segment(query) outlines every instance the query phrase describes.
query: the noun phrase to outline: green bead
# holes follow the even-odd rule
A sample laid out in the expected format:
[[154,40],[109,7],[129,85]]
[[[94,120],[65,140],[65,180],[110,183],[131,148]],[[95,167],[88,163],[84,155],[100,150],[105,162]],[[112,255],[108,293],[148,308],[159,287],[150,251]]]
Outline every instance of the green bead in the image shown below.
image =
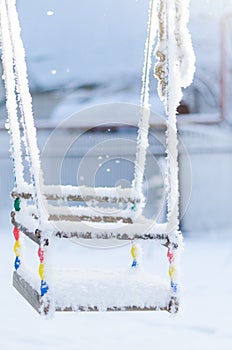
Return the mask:
[[14,202],[14,208],[16,211],[20,211],[21,207],[20,209],[20,198],[16,198]]
[[133,209],[133,212],[136,208],[136,204],[133,204],[131,208],[132,211]]

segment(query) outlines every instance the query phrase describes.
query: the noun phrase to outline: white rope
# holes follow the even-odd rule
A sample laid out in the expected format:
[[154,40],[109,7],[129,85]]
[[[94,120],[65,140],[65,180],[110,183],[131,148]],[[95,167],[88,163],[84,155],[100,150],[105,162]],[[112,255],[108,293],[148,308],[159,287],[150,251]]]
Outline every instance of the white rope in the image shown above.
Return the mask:
[[168,217],[169,231],[172,232],[179,229],[179,186],[178,175],[179,171],[178,164],[178,146],[176,112],[178,106],[182,98],[182,87],[186,87],[191,83],[195,69],[194,64],[195,60],[190,35],[187,28],[188,16],[188,1],[172,0],[159,0],[159,40],[156,49],[156,54],[158,61],[155,67],[155,74],[158,79],[158,91],[160,98],[163,102],[166,110],[167,118],[167,189]]
[[150,73],[152,62],[152,52],[155,40],[157,29],[156,6],[156,0],[151,0],[149,7],[149,14],[147,34],[147,38],[145,46],[144,57],[144,63],[142,80],[142,84],[140,106],[140,116],[138,125],[137,148],[136,152],[135,169],[133,186],[136,193],[142,197],[142,189],[144,173],[145,173],[146,156],[148,145],[149,122],[150,116],[149,90],[150,88]]
[[15,92],[16,91],[16,87],[14,71],[14,64],[13,55],[9,31],[9,26],[5,1],[1,0],[0,3],[0,25],[1,35],[2,55],[2,59],[4,75],[6,98],[6,105],[8,113],[8,119],[10,138],[10,149],[13,160],[15,176],[15,183],[14,185],[17,190],[24,184],[24,172],[23,167],[20,128],[17,112],[17,100]]
[[48,215],[44,210],[42,190],[44,184],[43,181],[43,175],[41,169],[40,155],[37,143],[36,129],[34,125],[34,121],[32,107],[32,100],[30,95],[28,82],[24,48],[20,34],[21,31],[18,18],[15,0],[9,0],[5,2],[6,6],[9,23],[9,29],[13,54],[15,66],[16,87],[19,97],[25,135],[28,148],[28,152],[30,167],[31,178],[34,190],[34,196],[40,220],[40,225],[47,222]]

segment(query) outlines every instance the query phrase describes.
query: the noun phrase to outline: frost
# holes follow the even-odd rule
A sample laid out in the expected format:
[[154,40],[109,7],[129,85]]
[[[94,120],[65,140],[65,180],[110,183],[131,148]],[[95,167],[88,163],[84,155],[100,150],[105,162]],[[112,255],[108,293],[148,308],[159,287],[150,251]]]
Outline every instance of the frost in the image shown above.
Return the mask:
[[182,88],[188,86],[192,81],[195,68],[195,58],[192,46],[191,38],[187,26],[189,18],[189,1],[173,0],[159,0],[158,5],[159,30],[158,31],[158,41],[155,52],[158,62],[156,63],[154,73],[158,80],[158,93],[164,104],[167,116],[167,159],[168,171],[167,175],[168,191],[168,218],[170,225],[170,230],[178,228],[179,204],[178,166],[177,158],[178,156],[177,146],[178,142],[177,138],[176,115],[177,108],[182,98]]
[[[43,175],[41,171],[40,156],[39,150],[37,144],[37,139],[33,116],[31,95],[30,95],[28,82],[24,48],[20,35],[21,31],[16,8],[16,0],[3,1],[0,2],[0,7],[2,42],[2,51],[6,90],[8,115],[11,134],[11,149],[14,162],[16,181],[15,187],[17,188],[25,183],[22,161],[22,151],[21,144],[20,125],[17,113],[17,106],[19,105],[21,116],[21,121],[24,131],[24,140],[26,152],[29,162],[29,167],[33,189],[33,193],[38,213],[40,220],[40,224],[47,222],[47,215],[43,209],[42,191],[43,181]],[[14,92],[17,91],[17,96]]]
[[142,196],[142,186],[145,168],[146,160],[146,155],[148,144],[148,134],[149,128],[150,108],[149,100],[150,84],[150,72],[152,61],[152,52],[157,30],[157,21],[155,1],[151,0],[149,8],[149,14],[147,34],[147,39],[145,44],[144,59],[144,63],[142,81],[142,85],[140,103],[140,116],[138,126],[137,147],[135,164],[134,179],[133,185],[136,192]]

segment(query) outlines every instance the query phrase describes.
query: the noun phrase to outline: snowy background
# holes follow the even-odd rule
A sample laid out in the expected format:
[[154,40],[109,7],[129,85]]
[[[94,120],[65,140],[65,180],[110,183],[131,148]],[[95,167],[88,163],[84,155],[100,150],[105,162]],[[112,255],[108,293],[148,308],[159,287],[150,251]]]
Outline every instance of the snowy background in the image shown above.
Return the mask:
[[[230,350],[232,341],[231,320],[232,307],[230,301],[232,290],[231,276],[232,270],[232,243],[230,239],[223,237],[198,237],[198,239],[185,238],[185,248],[182,261],[182,270],[184,287],[183,296],[183,304],[181,313],[174,317],[165,312],[122,312],[100,313],[66,313],[56,314],[55,319],[45,320],[39,316],[11,286],[11,267],[13,263],[13,252],[12,254],[13,238],[9,238],[10,226],[1,231],[1,240],[2,252],[0,260],[1,266],[0,272],[1,284],[0,344],[2,349],[9,350],[16,348],[22,350],[35,350],[43,348],[45,350],[114,349],[150,349],[154,347],[161,350],[176,349],[200,350],[205,347],[214,350]],[[125,256],[129,258],[128,246],[113,251],[109,250],[105,251],[89,250],[74,245],[66,252],[75,254],[85,267],[97,263],[108,268],[115,265],[111,257],[118,259],[126,265],[128,262]],[[157,263],[157,256],[153,255],[150,246],[150,251],[145,249],[145,258],[149,260],[151,270]],[[62,254],[62,258],[66,259],[66,254]]]
[[[53,320],[42,320],[11,286],[14,255],[12,230],[9,220],[10,203],[9,192],[12,186],[11,174],[12,170],[8,152],[8,137],[5,131],[1,130],[1,168],[1,195],[0,264],[1,293],[0,334],[1,349],[39,350],[118,349],[178,349],[200,350],[204,348],[230,350],[232,345],[232,307],[230,301],[232,290],[232,252],[230,203],[231,183],[231,143],[232,137],[229,125],[212,127],[204,126],[186,126],[183,130],[185,143],[194,151],[190,155],[193,177],[192,195],[185,225],[186,237],[182,262],[183,286],[183,307],[181,313],[174,318],[166,313],[159,312],[57,314]],[[44,119],[48,125],[51,120],[56,123],[81,108],[103,102],[139,102],[140,90],[140,80],[146,31],[148,0],[100,0],[96,6],[93,0],[78,1],[70,0],[61,1],[47,0],[36,1],[18,0],[18,6],[22,27],[22,33],[28,58],[29,76],[35,103],[36,119]],[[192,0],[190,27],[197,59],[197,68],[195,80],[186,97],[193,112],[209,113],[219,115],[220,93],[220,21],[224,13],[232,12],[232,0]],[[117,266],[118,262],[127,267],[130,262],[128,247],[106,251],[89,249],[71,244],[61,258],[77,261],[85,267],[97,265],[108,268]],[[157,265],[157,258],[152,246],[144,245],[144,258],[151,271]],[[156,112],[162,113],[162,107],[157,101],[154,82],[154,103]],[[200,135],[200,141],[204,140],[204,152],[199,148],[199,139],[194,135]],[[194,101],[195,93],[199,97],[198,106]],[[208,153],[213,144],[217,152]],[[5,113],[3,107],[0,118],[4,121]]]
[[[146,37],[146,31],[148,0],[110,0],[102,0],[98,2],[98,6],[93,6],[93,0],[78,1],[70,0],[63,1],[45,0],[38,1],[18,0],[18,7],[22,29],[22,34],[26,50],[31,88],[34,98],[34,110],[37,118],[48,118],[59,121],[81,108],[97,103],[114,101],[139,103],[140,89],[140,80],[142,69],[144,44]],[[199,112],[214,113],[219,110],[220,98],[220,40],[221,20],[226,13],[230,13],[232,5],[231,0],[198,0],[191,1],[190,10],[191,10],[189,27],[192,34],[193,43],[197,58],[197,69],[194,81],[192,85],[185,94],[184,100],[189,106],[192,112]],[[162,113],[163,109],[156,96],[156,84],[154,80],[153,95],[153,105],[156,112]],[[4,100],[0,106],[4,107]]]

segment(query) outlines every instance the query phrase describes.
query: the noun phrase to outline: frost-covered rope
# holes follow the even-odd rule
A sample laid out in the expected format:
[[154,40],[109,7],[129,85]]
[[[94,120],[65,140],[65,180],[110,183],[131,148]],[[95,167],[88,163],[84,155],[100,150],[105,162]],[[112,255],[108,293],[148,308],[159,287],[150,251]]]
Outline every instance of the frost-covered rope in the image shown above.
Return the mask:
[[178,145],[176,119],[177,108],[182,98],[182,88],[187,86],[191,83],[195,69],[195,59],[192,47],[191,38],[187,27],[188,19],[188,11],[189,1],[171,0],[159,0],[158,8],[159,26],[159,30],[158,41],[156,49],[156,56],[158,61],[155,67],[155,75],[158,79],[158,91],[160,98],[163,102],[166,110],[167,118],[167,177],[168,189],[167,194],[168,198],[168,220],[170,233],[177,230],[179,225],[179,195],[178,172]]
[[10,34],[15,66],[15,71],[17,88],[17,92],[19,96],[22,117],[26,142],[26,146],[28,147],[28,153],[30,168],[31,178],[34,190],[34,197],[38,212],[38,215],[40,219],[40,225],[44,226],[47,221],[48,215],[44,209],[42,189],[43,187],[43,175],[41,170],[41,166],[39,150],[37,144],[37,138],[32,109],[32,101],[29,89],[27,74],[27,69],[25,59],[25,54],[23,45],[20,34],[21,31],[16,8],[16,0],[8,0],[6,3]]
[[[14,87],[12,83],[9,87],[8,84],[8,80],[6,83],[9,95],[16,101],[16,109],[17,107],[17,101],[20,108],[23,130],[24,128],[24,142],[26,150],[33,189],[33,196],[36,206],[39,219],[39,229],[41,233],[40,247],[43,252],[43,260],[40,256],[39,274],[41,279],[41,296],[45,298],[43,305],[46,309],[48,300],[46,294],[48,291],[48,286],[45,277],[47,280],[47,267],[45,270],[45,265],[44,258],[47,254],[47,248],[49,244],[48,238],[50,234],[47,229],[48,214],[44,209],[43,195],[42,190],[44,185],[40,159],[40,155],[37,143],[36,130],[34,125],[34,121],[32,107],[32,101],[29,89],[24,49],[20,34],[21,31],[16,6],[16,0],[1,0],[1,4],[2,16],[8,19],[8,26],[6,29],[6,36],[11,56],[9,56],[11,61],[12,67],[14,62],[14,71],[13,73]],[[14,150],[22,156],[21,148],[17,149],[17,138],[20,133],[20,125],[16,115],[17,122],[12,127],[12,119],[10,123],[11,133],[15,136],[12,140]],[[16,240],[15,246],[16,257],[17,259],[19,253],[18,240]],[[10,72],[10,67],[6,67],[7,73]],[[15,175],[18,176],[18,168]],[[16,163],[20,160],[18,156]],[[6,54],[6,60],[8,59],[7,52]],[[9,114],[9,119],[11,119],[11,114]],[[16,140],[16,144],[14,144],[15,138]]]
[[[188,9],[189,1],[173,0],[159,0],[158,7],[159,28],[158,35],[158,41],[155,52],[157,58],[154,73],[158,80],[158,94],[165,107],[167,118],[167,136],[166,140],[167,148],[167,176],[166,174],[168,214],[167,219],[168,223],[167,227],[170,241],[167,254],[169,263],[169,274],[172,297],[170,308],[172,312],[178,311],[178,285],[179,281],[178,272],[178,253],[180,249],[182,241],[182,235],[175,236],[179,228],[179,210],[178,151],[177,122],[176,118],[177,108],[182,98],[182,88],[187,86],[191,83],[195,69],[195,58],[192,46],[191,39],[187,26],[189,15]],[[174,245],[175,242],[178,246],[178,252]]]
[[163,0],[158,0],[158,9],[157,13],[159,25],[158,26],[158,38],[157,45],[155,51],[156,56],[157,60],[156,65],[155,63],[154,73],[158,80],[158,94],[161,100],[166,104],[165,99],[167,95],[167,83],[168,75],[167,54],[168,50],[167,29],[166,2]]
[[179,74],[181,87],[185,88],[189,86],[193,80],[193,76],[195,69],[195,57],[194,53],[190,34],[187,26],[189,19],[189,0],[181,1],[183,0],[175,0],[175,36],[177,48],[177,52],[179,63]]
[[14,64],[13,55],[9,31],[9,26],[7,13],[5,1],[1,0],[0,3],[0,26],[1,34],[2,56],[2,60],[3,66],[5,86],[6,98],[6,105],[8,114],[8,118],[7,123],[9,128],[10,140],[10,152],[13,160],[15,181],[14,186],[17,191],[19,191],[21,186],[24,184],[24,172],[22,158],[21,138],[20,131],[20,127],[17,112],[17,100],[15,92],[16,88],[15,78],[14,71]]
[[142,80],[142,84],[140,106],[140,116],[138,126],[137,147],[135,165],[135,169],[133,186],[135,190],[135,193],[142,195],[142,187],[146,161],[146,156],[148,145],[148,138],[149,126],[150,112],[149,93],[150,77],[150,73],[152,62],[152,52],[157,30],[156,7],[156,0],[151,0],[149,7],[149,14],[147,34],[147,38],[145,46],[144,57],[144,63]]

